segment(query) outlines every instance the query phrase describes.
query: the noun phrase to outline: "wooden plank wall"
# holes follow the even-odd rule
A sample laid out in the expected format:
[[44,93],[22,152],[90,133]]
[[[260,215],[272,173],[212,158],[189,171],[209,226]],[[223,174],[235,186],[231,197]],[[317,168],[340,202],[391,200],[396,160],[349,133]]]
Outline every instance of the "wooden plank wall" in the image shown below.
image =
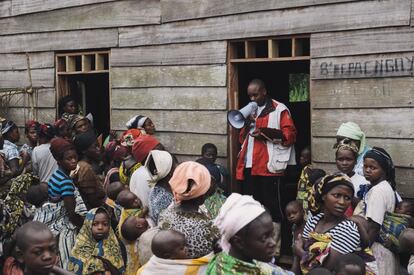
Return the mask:
[[414,64],[414,50],[410,42],[414,36],[414,29],[409,26],[399,28],[383,28],[372,30],[366,30],[322,33],[311,35],[311,73],[312,139],[313,159],[317,166],[325,168],[329,171],[335,170],[333,145],[335,141],[336,132],[341,123],[351,121],[358,123],[367,136],[368,145],[383,147],[390,153],[396,166],[398,189],[404,197],[414,197],[414,162],[412,156],[414,152],[414,80],[413,76]]
[[155,124],[160,141],[173,153],[178,155],[181,160],[195,159],[200,155],[202,144],[209,142],[217,145],[220,160],[225,162],[227,155],[227,134],[226,111],[227,104],[226,73],[226,62],[227,42],[213,42],[150,46],[114,49],[111,56],[112,72],[111,76],[112,88],[112,128],[119,130],[125,129],[125,123],[131,117],[137,114],[145,115],[151,118]]

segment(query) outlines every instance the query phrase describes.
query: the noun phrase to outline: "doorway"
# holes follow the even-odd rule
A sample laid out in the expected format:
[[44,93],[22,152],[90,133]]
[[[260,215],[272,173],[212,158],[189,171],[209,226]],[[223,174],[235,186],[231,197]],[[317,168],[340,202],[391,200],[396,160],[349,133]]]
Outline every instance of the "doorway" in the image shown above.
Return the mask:
[[90,113],[93,117],[93,125],[99,135],[107,136],[110,131],[110,99],[109,66],[109,51],[101,51],[97,52],[87,52],[56,54],[57,70],[57,84],[58,96],[57,100],[63,96],[70,95],[74,97],[77,101],[81,114],[86,115]]
[[[250,101],[247,95],[247,86],[251,80],[257,78],[263,80],[270,97],[285,104],[289,109],[297,130],[297,139],[295,145],[296,157],[298,161],[301,150],[310,145],[311,139],[311,112],[309,98],[310,47],[309,36],[297,36],[295,37],[282,37],[250,40],[246,41],[234,41],[229,43],[229,69],[228,73],[229,83],[228,95],[229,101],[229,109],[239,109],[247,105]],[[287,175],[282,181],[281,196],[281,209],[285,208],[286,204],[296,198],[297,186],[300,170],[299,166],[288,166]],[[229,127],[229,165],[232,175],[235,175],[235,167],[240,146],[238,138],[238,130]],[[282,224],[282,240],[281,255],[292,255],[291,246],[292,239],[290,226],[286,220]],[[237,182],[233,181],[231,187],[233,191],[240,191]],[[289,260],[292,257],[282,257]]]

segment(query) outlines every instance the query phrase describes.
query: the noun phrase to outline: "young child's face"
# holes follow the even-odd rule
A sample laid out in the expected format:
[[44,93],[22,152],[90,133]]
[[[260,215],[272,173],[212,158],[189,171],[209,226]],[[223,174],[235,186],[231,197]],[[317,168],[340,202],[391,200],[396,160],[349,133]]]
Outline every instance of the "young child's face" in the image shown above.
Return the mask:
[[356,159],[355,156],[352,151],[348,150],[339,150],[336,154],[336,164],[339,171],[345,174],[350,174],[353,170],[356,163]]
[[130,192],[129,192],[127,196],[126,204],[125,208],[130,209],[135,209],[142,208],[142,204],[141,201],[134,193]]
[[22,256],[25,267],[28,274],[48,274],[56,263],[57,261],[57,248],[56,241],[51,232],[47,231],[40,231],[36,232],[32,232],[30,238],[29,243],[26,249],[22,252]]
[[176,249],[175,249],[171,258],[174,259],[187,259],[188,257],[188,246],[187,248],[185,237],[182,237],[184,238],[180,241],[180,245],[178,245]]
[[63,159],[58,161],[58,164],[62,167],[67,171],[71,171],[76,169],[78,158],[77,154],[75,150],[69,150],[65,152],[63,156]]
[[100,212],[95,215],[95,216],[94,220],[92,224],[92,234],[93,236],[96,241],[100,241],[108,237],[109,232],[110,228],[110,224],[108,215],[105,213]]
[[28,139],[31,143],[37,143],[38,139],[38,135],[37,130],[33,127],[31,127],[28,131],[26,135]]
[[204,158],[212,162],[213,163],[215,163],[217,156],[217,151],[213,148],[207,148],[203,155],[201,156]]
[[368,180],[373,185],[378,183],[385,179],[386,177],[385,171],[384,171],[376,160],[369,158],[365,158],[364,161],[364,175],[367,181]]
[[299,206],[295,204],[292,204],[287,206],[285,211],[287,219],[288,219],[289,223],[294,224],[299,224],[303,222],[304,216],[304,212]]
[[149,226],[149,225],[146,219],[144,218],[139,217],[135,217],[136,221],[135,222],[135,227],[137,231],[139,236],[143,233],[148,230]]
[[403,202],[398,203],[397,207],[396,205],[395,213],[399,214],[412,215],[412,211],[413,211],[411,204],[405,201],[401,201]]
[[20,136],[18,127],[14,127],[11,131],[10,129],[10,133],[8,133],[9,141],[13,143],[15,143],[19,141],[20,140]]
[[310,150],[306,149],[302,150],[302,151],[300,155],[299,164],[303,167],[311,163],[311,154]]

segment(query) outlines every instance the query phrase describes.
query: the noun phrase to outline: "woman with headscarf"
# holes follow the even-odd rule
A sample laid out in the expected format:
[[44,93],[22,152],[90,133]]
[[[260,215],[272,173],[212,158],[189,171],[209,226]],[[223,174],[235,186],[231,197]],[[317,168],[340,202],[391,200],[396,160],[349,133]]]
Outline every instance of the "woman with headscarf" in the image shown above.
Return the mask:
[[363,160],[366,153],[370,148],[366,143],[366,138],[365,134],[361,129],[357,123],[351,122],[341,123],[336,135],[337,142],[334,147],[336,149],[340,142],[345,139],[349,139],[358,149],[358,155],[357,162],[353,170],[358,174],[362,176],[364,175],[363,170]]
[[250,196],[233,193],[227,198],[214,222],[221,234],[220,245],[223,251],[217,254],[209,264],[207,272],[208,275],[219,274],[240,275],[245,274],[268,275],[282,275],[293,274],[292,272],[286,271],[279,267],[268,264],[274,257],[276,243],[273,238],[273,225],[271,216],[259,202],[255,200]]
[[[342,173],[338,173],[333,175],[328,175],[323,178],[313,186],[309,199],[310,210],[315,214],[307,221],[303,231],[302,238],[298,238],[294,247],[295,253],[294,266],[293,270],[297,273],[301,271],[304,275],[308,273],[313,269],[319,267],[324,267],[332,271],[336,262],[342,255],[355,252],[360,250],[361,239],[357,224],[345,218],[345,212],[350,205],[354,194],[354,187],[349,177]],[[375,260],[372,256],[366,258],[366,262],[372,262]]]
[[[143,166],[141,166],[131,172],[129,182],[130,190],[138,196],[141,200],[144,206],[149,206],[148,198],[150,190],[149,182],[151,181],[151,177],[148,169]],[[134,160],[141,164],[145,164],[150,151],[155,150],[164,150],[163,146],[155,137],[147,135],[142,135],[135,139],[132,149],[132,155]],[[121,167],[120,169],[120,177],[121,175]]]
[[103,176],[99,174],[99,163],[102,158],[101,150],[97,142],[96,136],[94,131],[90,130],[90,131],[76,135],[74,138],[74,142],[80,159],[75,174],[75,182],[88,209],[94,208],[102,206],[106,195],[103,188]]
[[[380,230],[386,223],[388,214],[394,212],[395,207],[398,197],[395,191],[396,186],[395,175],[395,170],[393,162],[390,156],[383,148],[378,147],[374,147],[366,153],[364,157],[364,173],[365,177],[370,183],[368,192],[364,196],[359,209],[357,208],[353,213],[363,215],[367,221],[367,226],[366,226],[369,244],[372,248],[374,255],[377,259],[379,272],[380,275],[393,274],[398,271],[396,259],[392,252],[384,247],[381,243],[377,242],[380,238]],[[357,212],[362,208],[362,213]]]
[[152,150],[149,154],[146,161],[144,166],[149,172],[151,179],[149,183],[152,188],[149,193],[149,216],[156,225],[158,222],[158,218],[161,211],[167,208],[171,204],[173,200],[173,196],[171,188],[168,182],[171,178],[175,169],[177,162],[173,156],[169,152],[165,151],[156,150]]
[[88,118],[78,114],[70,114],[66,116],[64,115],[62,118],[67,121],[69,127],[69,131],[70,131],[72,135],[75,135],[87,132],[91,130],[92,130],[91,123]]
[[158,224],[159,227],[166,230],[171,229],[178,231],[185,235],[188,246],[188,254],[190,258],[198,258],[208,254],[213,250],[213,244],[218,240],[219,236],[217,228],[213,225],[211,220],[205,214],[201,212],[199,207],[203,204],[211,185],[211,176],[207,169],[202,165],[196,162],[188,161],[177,166],[169,182],[174,196],[174,203],[160,214]]
[[135,115],[137,116],[132,117],[126,124],[127,129],[139,129],[143,134],[150,135],[154,135],[155,133],[155,126],[151,119],[145,116],[139,115]]

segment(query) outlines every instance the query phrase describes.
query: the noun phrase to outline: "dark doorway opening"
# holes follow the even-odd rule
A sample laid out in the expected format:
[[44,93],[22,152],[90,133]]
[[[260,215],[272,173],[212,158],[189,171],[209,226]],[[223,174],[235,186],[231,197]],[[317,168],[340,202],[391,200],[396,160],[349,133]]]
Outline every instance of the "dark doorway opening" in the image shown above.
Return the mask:
[[[238,88],[238,93],[237,97],[239,108],[244,107],[250,101],[247,95],[247,88],[248,84],[252,79],[257,78],[261,79],[265,82],[268,93],[273,99],[283,103],[289,108],[297,130],[297,140],[295,144],[296,155],[298,160],[302,149],[310,145],[311,137],[311,131],[310,124],[311,118],[309,96],[309,88],[308,91],[308,96],[306,101],[295,102],[292,97],[292,83],[290,80],[292,76],[300,74],[307,77],[307,83],[309,83],[310,60],[288,60],[290,61],[270,62],[247,62],[233,63],[232,68],[236,71],[237,79],[235,84]],[[297,167],[289,167],[287,175],[283,182],[283,186],[281,189],[282,206],[283,211],[288,202],[296,199],[297,186],[297,182],[301,168]],[[292,255],[292,251],[291,247],[292,241],[291,228],[285,219],[282,223],[282,242],[281,255]],[[238,143],[233,134],[231,143]],[[233,154],[239,152],[236,149]],[[232,159],[238,159],[235,155]]]
[[98,135],[102,133],[104,137],[108,135],[110,130],[110,108],[109,85],[109,73],[96,73],[94,74],[77,74],[61,76],[60,77],[62,81],[67,83],[68,94],[74,96],[79,104],[82,112],[85,116],[90,112],[93,116],[93,123]]

